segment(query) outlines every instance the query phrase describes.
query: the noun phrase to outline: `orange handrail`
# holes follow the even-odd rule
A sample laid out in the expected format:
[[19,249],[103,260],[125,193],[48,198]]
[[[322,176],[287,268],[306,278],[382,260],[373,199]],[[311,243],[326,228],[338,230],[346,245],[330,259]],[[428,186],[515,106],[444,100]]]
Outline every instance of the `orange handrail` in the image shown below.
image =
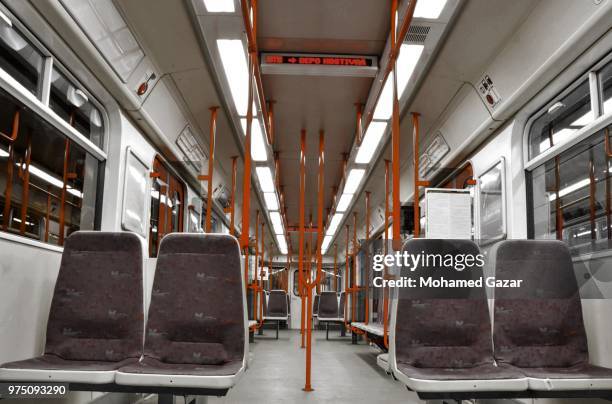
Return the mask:
[[[385,160],[385,202],[384,235],[384,242],[383,251],[385,255],[388,253],[388,241],[389,213],[389,160]],[[383,286],[383,343],[386,348],[388,348],[388,317],[389,301],[388,290],[386,286]],[[388,275],[386,266],[385,265],[384,274],[384,278]]]
[[[318,179],[317,228],[318,228],[316,252],[317,258],[317,268],[316,275],[314,280],[309,280],[305,282],[305,288],[307,291],[307,328],[306,361],[306,378],[304,391],[312,391],[311,380],[312,340],[312,290],[320,283],[322,275],[322,258],[321,251],[323,235],[323,207],[324,185],[324,131],[319,131],[319,164]],[[303,236],[303,221],[301,221],[301,233]],[[303,145],[305,150],[305,141]]]
[[205,220],[205,231],[210,234],[211,230],[212,200],[213,185],[214,163],[216,128],[217,112],[219,107],[215,106],[210,108],[211,113],[209,147],[208,170],[206,175],[199,175],[197,179],[207,182],[207,198]]

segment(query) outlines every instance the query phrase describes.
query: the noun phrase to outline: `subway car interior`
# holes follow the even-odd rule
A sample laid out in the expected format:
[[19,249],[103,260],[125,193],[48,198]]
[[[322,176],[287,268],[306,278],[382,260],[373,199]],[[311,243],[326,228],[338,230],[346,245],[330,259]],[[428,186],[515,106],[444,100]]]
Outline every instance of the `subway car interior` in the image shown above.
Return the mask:
[[591,404],[612,400],[612,0],[0,0],[0,402],[81,404],[302,403]]

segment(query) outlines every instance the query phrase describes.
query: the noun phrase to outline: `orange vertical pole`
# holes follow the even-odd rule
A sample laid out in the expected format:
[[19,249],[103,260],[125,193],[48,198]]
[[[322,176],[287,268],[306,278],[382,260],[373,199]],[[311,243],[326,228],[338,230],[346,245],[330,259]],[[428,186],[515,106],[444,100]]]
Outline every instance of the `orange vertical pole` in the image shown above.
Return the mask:
[[371,192],[366,190],[365,195],[366,214],[365,219],[365,244],[366,248],[365,253],[365,279],[364,283],[365,291],[365,316],[364,320],[365,324],[369,324],[369,255],[370,223],[370,198]]
[[24,166],[22,192],[21,222],[20,225],[20,234],[25,234],[26,227],[27,221],[27,211],[29,203],[29,196],[30,180],[29,182],[30,174],[30,166],[32,150],[32,143],[31,134],[28,134],[27,139],[27,149],[26,147]]
[[301,130],[301,137],[300,159],[299,180],[299,225],[298,242],[299,246],[298,253],[298,266],[299,276],[298,289],[300,293],[302,307],[301,308],[302,317],[301,318],[301,347],[305,348],[304,331],[305,320],[304,283],[304,237],[305,194],[305,165],[306,143],[306,134],[305,130]]
[[260,295],[259,298],[260,299],[259,303],[260,321],[259,326],[262,327],[263,325],[264,312],[263,311],[263,299],[265,299],[264,290],[263,270],[265,265],[265,223],[266,222],[262,221],[261,226],[261,257],[260,264],[259,283],[258,287]]
[[[399,180],[400,164],[400,127],[399,106],[397,86],[396,61],[396,54],[391,51],[390,56],[391,70],[393,77],[393,102],[392,125],[392,158],[393,180],[393,190],[392,194],[393,200],[393,247],[395,251],[401,249],[400,228],[400,184]],[[391,49],[395,49],[397,40],[396,33],[396,17],[398,5],[398,0],[392,0],[391,15]]]
[[[309,281],[306,285],[307,293],[307,328],[306,361],[306,379],[305,386],[303,390],[308,392],[313,390],[311,385],[312,349],[312,292],[314,288],[320,284],[322,273],[322,253],[321,253],[323,234],[323,211],[324,189],[324,131],[319,131],[319,159],[318,182],[317,223],[317,241],[314,253],[316,256],[316,263],[317,267],[315,279],[311,281],[309,276]],[[311,223],[311,231],[312,229],[312,221]]]
[[363,105],[359,103],[356,104],[357,111],[356,124],[356,129],[357,145],[361,145],[361,144],[363,137],[362,115],[362,111]]
[[[389,209],[389,190],[390,186],[389,175],[389,160],[385,160],[385,204],[384,237],[384,254],[386,255],[388,252],[389,237],[388,236],[389,218],[390,214]],[[385,347],[388,348],[388,323],[389,301],[389,292],[387,287],[383,287],[383,342]],[[384,276],[387,277],[387,269],[385,266]]]
[[358,294],[359,289],[357,283],[357,265],[356,261],[357,253],[357,212],[353,212],[353,237],[352,260],[352,268],[351,307],[351,321],[356,321],[356,306]]
[[232,156],[232,187],[230,203],[230,232],[232,235],[236,235],[235,226],[235,198],[236,190],[237,168],[237,156]]
[[65,143],[64,157],[63,166],[63,184],[61,194],[60,204],[59,225],[59,239],[58,244],[63,247],[65,235],[65,208],[68,176],[70,152],[70,140],[66,138]]
[[350,273],[349,266],[349,254],[350,232],[350,226],[346,224],[346,239],[345,262],[345,272],[344,276],[345,280],[345,296],[344,315],[344,319],[345,327],[347,327],[348,321],[348,303],[349,285],[349,281],[348,281]]
[[257,321],[258,319],[258,308],[257,304],[258,300],[257,289],[258,274],[259,260],[259,229],[260,215],[259,210],[256,210],[255,233],[255,257],[253,277],[253,281],[250,287],[253,292],[252,306],[253,308],[254,320]]
[[338,282],[337,277],[338,273],[337,262],[337,243],[335,243],[334,246],[334,289],[337,293],[338,291]]
[[211,114],[210,127],[210,131],[208,169],[207,175],[205,177],[207,184],[207,198],[205,222],[205,230],[207,234],[211,232],[212,199],[213,185],[214,161],[216,129],[216,124],[218,107],[210,107]]

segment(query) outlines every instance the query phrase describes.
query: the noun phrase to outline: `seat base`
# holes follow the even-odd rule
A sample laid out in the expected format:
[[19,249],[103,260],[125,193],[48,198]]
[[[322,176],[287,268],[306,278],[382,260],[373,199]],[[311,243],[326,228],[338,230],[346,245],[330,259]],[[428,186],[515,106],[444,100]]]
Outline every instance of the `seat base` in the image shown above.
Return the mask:
[[366,333],[381,337],[384,336],[384,326],[377,323],[374,323],[366,324],[362,322],[352,322],[351,326],[366,332]]
[[82,361],[66,360],[53,355],[45,355],[21,361],[6,363],[0,369],[0,381],[56,382],[61,383],[75,383],[102,384],[113,383],[117,369],[126,366],[137,363],[139,358],[133,358],[118,362],[90,361]]
[[570,367],[564,368],[518,368],[518,370],[525,374],[528,378],[529,389],[533,390],[544,391],[556,390],[558,391],[581,390],[612,390],[612,369],[605,368],[587,364],[581,364]]
[[115,376],[115,383],[119,385],[134,386],[151,386],[155,387],[172,386],[184,388],[229,389],[235,385],[244,372],[246,364],[236,361],[220,365],[201,365],[167,364],[152,358],[145,357],[139,363],[119,369]]
[[391,370],[389,364],[388,357],[388,353],[382,353],[377,356],[377,365],[385,371],[385,372],[389,373]]
[[492,391],[525,391],[528,387],[528,382],[525,376],[509,368],[498,367],[491,364],[482,365],[470,368],[420,368],[398,363],[396,377],[410,389],[418,393],[423,392],[469,392]]

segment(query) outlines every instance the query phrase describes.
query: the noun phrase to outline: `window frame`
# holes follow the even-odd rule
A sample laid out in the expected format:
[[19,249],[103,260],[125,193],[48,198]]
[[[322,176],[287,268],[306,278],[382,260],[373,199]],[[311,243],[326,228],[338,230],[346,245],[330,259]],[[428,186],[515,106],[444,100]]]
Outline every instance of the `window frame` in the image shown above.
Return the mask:
[[[98,163],[98,177],[96,181],[96,197],[95,204],[94,229],[100,229],[101,222],[105,167],[108,160],[108,156],[105,150],[109,137],[109,117],[105,106],[92,94],[90,90],[79,81],[41,42],[4,4],[0,3],[0,13],[10,21],[14,29],[20,33],[43,56],[43,63],[38,92],[34,94],[2,68],[0,68],[0,87],[11,97],[28,108],[43,121],[53,127],[63,136],[92,156]],[[97,145],[71,126],[53,111],[49,105],[52,71],[55,66],[71,83],[86,94],[89,100],[100,112],[102,123],[101,146]],[[63,251],[63,246],[51,244],[47,242],[8,232],[0,231],[0,238],[40,248],[59,252]]]
[[[523,136],[523,152],[524,170],[530,172],[539,166],[543,164],[566,151],[577,144],[588,138],[612,124],[612,112],[605,114],[602,113],[601,91],[599,84],[599,73],[608,63],[612,63],[612,52],[594,65],[590,67],[587,71],[574,79],[574,81],[553,97],[534,113],[530,116],[525,125]],[[581,129],[575,131],[573,136],[565,141],[555,145],[536,156],[530,159],[529,152],[531,129],[535,120],[538,118],[554,104],[581,85],[586,79],[589,83],[589,88],[591,100],[591,108],[595,117],[593,121]]]
[[[526,191],[527,226],[527,237],[531,239],[535,238],[535,222],[533,206],[534,191],[533,187],[532,174],[537,168],[556,158],[572,148],[604,131],[612,125],[612,111],[604,114],[602,97],[603,93],[599,80],[601,71],[607,66],[612,64],[612,50],[607,55],[589,68],[584,73],[577,77],[565,88],[530,116],[525,125],[523,136],[523,156]],[[530,134],[533,123],[545,111],[551,106],[583,83],[585,79],[588,80],[591,100],[591,108],[595,118],[591,123],[576,131],[573,137],[548,149],[534,158],[529,159],[529,150]],[[612,256],[612,249],[597,250],[581,253],[580,256],[587,255],[593,258],[597,257]]]
[[[478,238],[480,245],[488,245],[507,238],[508,231],[507,224],[507,207],[506,168],[505,157],[502,156],[484,169],[477,177],[476,202],[477,219],[476,222]],[[499,165],[500,165],[502,204],[501,208],[502,220],[502,233],[490,239],[484,240],[482,238],[482,212],[481,208],[482,196],[481,178],[492,170]]]

